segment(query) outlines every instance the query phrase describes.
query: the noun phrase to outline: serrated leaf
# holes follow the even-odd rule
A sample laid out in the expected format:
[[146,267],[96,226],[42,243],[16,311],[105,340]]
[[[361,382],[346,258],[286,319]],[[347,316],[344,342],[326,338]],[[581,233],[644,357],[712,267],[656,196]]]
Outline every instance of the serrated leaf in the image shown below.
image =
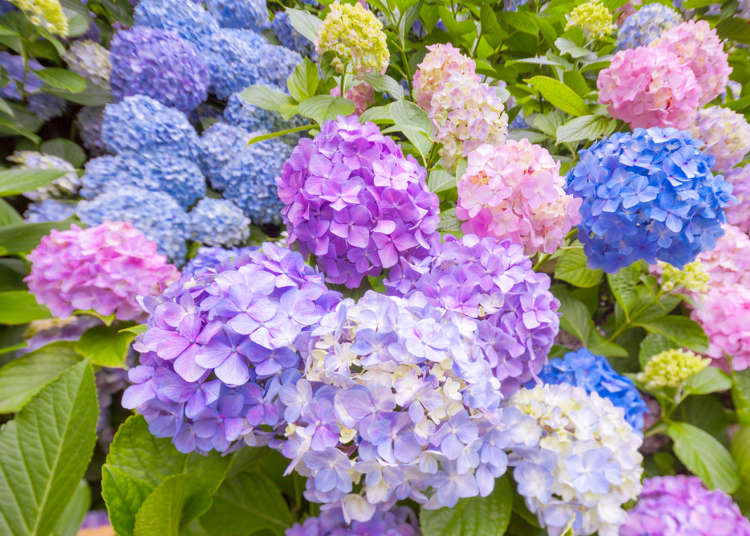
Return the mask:
[[318,67],[306,57],[302,63],[298,64],[294,71],[287,80],[287,87],[291,95],[299,101],[302,101],[315,95],[319,82]]
[[38,76],[44,83],[53,88],[66,91],[73,93],[79,93],[86,89],[87,85],[86,79],[78,74],[66,69],[53,67],[35,70],[34,74]]
[[13,291],[0,292],[0,324],[17,325],[25,324],[35,320],[50,318],[51,315],[47,307],[38,303],[34,295],[24,290],[17,290]]
[[209,508],[212,498],[204,491],[200,490],[189,474],[175,474],[163,480],[143,502],[136,515],[134,531],[134,536],[180,536],[180,525],[192,520]]
[[389,93],[395,100],[403,99],[405,94],[404,90],[398,82],[390,76],[378,73],[366,73],[361,78],[372,86],[375,91],[383,91]]
[[38,349],[12,361],[0,369],[0,413],[8,413],[20,411],[26,403],[46,385],[55,379],[67,369],[81,361],[80,357],[75,351],[72,342],[56,342]]
[[588,107],[585,102],[577,93],[562,82],[546,76],[535,76],[525,81],[535,89],[540,92],[543,97],[555,107],[567,113],[577,116],[586,115],[589,111]]
[[280,112],[284,106],[292,106],[297,103],[293,98],[277,90],[272,89],[264,85],[252,85],[240,93],[240,98],[248,103],[266,110]]
[[504,476],[495,481],[495,489],[488,497],[476,497],[459,500],[455,507],[436,510],[430,510],[422,509],[420,516],[420,526],[424,536],[496,536],[504,534],[510,521],[513,499],[513,490],[508,477]]
[[611,118],[595,115],[585,115],[573,119],[558,127],[555,134],[556,139],[556,143],[571,143],[586,140],[594,140],[608,136],[616,129],[617,121]]
[[673,422],[668,425],[667,433],[674,442],[674,452],[683,464],[694,474],[700,478],[711,489],[720,489],[730,494],[734,492],[739,485],[738,467],[724,446],[712,436],[706,432],[690,424],[681,422]]
[[289,18],[289,22],[295,30],[310,41],[315,43],[318,32],[323,20],[305,11],[291,8],[287,8],[286,12]]
[[354,103],[349,99],[327,95],[319,95],[308,99],[299,103],[299,114],[314,120],[321,126],[329,119],[335,119],[338,115],[348,116],[354,112]]
[[76,489],[90,460],[96,439],[95,431],[98,414],[98,407],[93,373],[90,364],[80,361],[43,389],[20,411],[14,420],[5,424],[0,430],[0,505],[0,533],[15,536],[46,536],[51,532]]
[[455,176],[442,169],[433,169],[430,173],[427,183],[428,183],[428,187],[433,193],[437,193],[457,187],[456,186],[457,182]]
[[0,170],[0,197],[15,195],[30,191],[50,183],[69,172],[65,170],[35,169],[32,168]]
[[669,315],[647,322],[636,322],[634,325],[642,327],[651,333],[656,333],[666,337],[683,347],[686,347],[697,352],[706,353],[708,346],[708,338],[701,327],[691,319],[684,316],[673,315]]
[[593,287],[597,285],[601,282],[603,273],[602,270],[592,270],[587,267],[587,259],[582,247],[575,247],[564,251],[557,261],[554,274],[555,278],[568,282],[578,287],[585,288]]
[[131,476],[124,471],[117,468],[104,465],[102,469],[102,496],[106,504],[110,522],[118,536],[133,535],[136,515],[141,506],[152,491],[154,487]]
[[52,536],[76,536],[84,518],[91,504],[91,491],[85,479],[80,481],[67,506],[58,520],[52,533]]
[[732,385],[731,377],[723,371],[715,367],[709,366],[691,377],[686,381],[683,389],[685,393],[690,394],[700,395],[729,390]]
[[125,368],[125,362],[130,344],[136,335],[128,331],[123,332],[112,326],[94,326],[86,331],[76,343],[76,350],[83,356],[90,359],[92,363],[103,367]]
[[670,349],[679,348],[679,345],[667,338],[661,335],[653,333],[648,333],[640,343],[639,362],[642,368],[645,366],[649,359],[661,352]]

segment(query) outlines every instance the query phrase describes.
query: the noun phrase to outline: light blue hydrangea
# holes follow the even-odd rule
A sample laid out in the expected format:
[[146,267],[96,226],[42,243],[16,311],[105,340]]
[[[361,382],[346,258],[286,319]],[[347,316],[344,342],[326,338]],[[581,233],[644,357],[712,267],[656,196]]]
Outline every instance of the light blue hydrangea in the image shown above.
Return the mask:
[[276,14],[270,25],[280,42],[283,46],[300,54],[312,58],[316,58],[317,56],[314,43],[313,43],[294,29],[291,24],[288,15],[284,10]]
[[200,47],[219,29],[219,25],[215,18],[210,14],[198,3],[191,0],[143,0],[136,6],[134,16],[136,25],[174,31],[183,38]]
[[681,23],[682,19],[678,12],[661,3],[652,3],[644,6],[627,18],[619,29],[617,39],[617,49],[622,50],[647,45],[660,37],[663,32],[674,26]]
[[247,143],[253,135],[239,127],[222,122],[217,122],[205,131],[200,139],[201,153],[201,167],[212,187],[217,190],[222,190],[227,186],[223,176],[222,169],[241,152],[246,149]]
[[212,14],[222,27],[231,28],[247,29],[259,32],[266,28],[269,23],[268,11],[265,0],[207,0],[206,4],[208,11]]
[[229,200],[224,199],[204,198],[189,212],[191,238],[197,241],[210,246],[232,246],[240,244],[248,239],[250,232],[250,220],[243,214],[242,210]]
[[55,199],[48,199],[38,202],[34,202],[29,205],[24,213],[24,219],[29,223],[35,223],[61,221],[73,216],[75,212],[75,204],[70,202],[63,201]]

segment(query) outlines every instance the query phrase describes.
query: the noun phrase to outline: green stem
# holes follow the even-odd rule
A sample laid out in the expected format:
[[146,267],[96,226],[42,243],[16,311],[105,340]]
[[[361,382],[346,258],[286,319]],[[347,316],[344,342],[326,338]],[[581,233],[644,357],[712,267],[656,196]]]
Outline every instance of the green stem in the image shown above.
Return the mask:
[[533,269],[535,271],[543,265],[543,263],[547,261],[551,255],[544,253],[539,256],[539,257],[538,261],[534,264]]
[[644,432],[644,437],[646,437],[657,434],[661,434],[666,432],[669,424],[669,419],[664,418],[658,421]]
[[613,342],[618,337],[627,329],[632,326],[632,318],[637,316],[644,311],[653,305],[658,303],[664,293],[662,289],[660,289],[651,301],[636,311],[633,311],[631,315],[627,318],[625,322],[614,331],[607,339],[608,342]]
[[346,74],[348,70],[348,64],[346,64],[345,67],[344,71],[341,76],[340,87],[340,96],[345,99],[345,86]]

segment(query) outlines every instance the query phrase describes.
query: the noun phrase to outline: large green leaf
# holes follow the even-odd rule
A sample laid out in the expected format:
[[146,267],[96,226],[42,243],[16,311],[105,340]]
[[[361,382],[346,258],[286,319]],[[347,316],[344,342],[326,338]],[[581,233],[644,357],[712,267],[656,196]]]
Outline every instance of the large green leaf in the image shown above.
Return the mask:
[[243,91],[240,95],[241,99],[252,105],[268,110],[278,112],[286,106],[291,106],[295,104],[294,99],[286,94],[263,85],[252,85]]
[[420,514],[420,525],[424,536],[500,536],[505,533],[510,520],[513,503],[513,490],[508,477],[504,476],[496,481],[494,490],[489,496],[461,499],[455,507],[436,510],[422,510]]
[[52,533],[52,536],[76,536],[84,518],[91,504],[91,492],[86,480],[81,480],[62,514],[58,520]]
[[299,113],[304,116],[312,119],[322,126],[327,120],[335,118],[340,115],[348,116],[354,112],[354,103],[349,99],[327,95],[319,95],[307,99],[299,103]]
[[38,303],[34,295],[24,290],[17,290],[13,291],[0,292],[0,324],[17,325],[25,324],[35,320],[49,318],[51,315],[47,307]]
[[0,369],[0,413],[9,413],[18,411],[37,393],[46,385],[59,376],[64,371],[79,362],[81,358],[75,351],[72,342],[55,342],[16,359],[7,364]]
[[442,169],[434,169],[430,172],[427,183],[430,192],[437,193],[455,188],[457,183],[456,177],[450,173]]
[[181,525],[188,522],[207,510],[211,503],[211,496],[200,489],[195,480],[188,474],[183,473],[170,476],[160,483],[144,501],[136,515],[134,532],[135,536],[179,536]]
[[90,359],[95,364],[107,367],[125,368],[125,361],[129,347],[136,334],[128,331],[122,331],[117,327],[100,325],[87,330],[76,343],[76,350],[83,356]]
[[592,270],[587,267],[587,259],[582,247],[576,247],[564,251],[558,260],[555,269],[555,278],[568,282],[575,286],[585,288],[593,287],[597,285],[601,282],[603,273],[602,270]]
[[708,339],[703,330],[698,324],[687,317],[676,315],[670,315],[646,322],[636,322],[635,325],[642,327],[651,333],[655,333],[668,338],[682,347],[686,347],[695,351],[703,353],[707,350],[708,344]]
[[63,170],[24,168],[17,168],[0,171],[0,197],[14,195],[30,191],[50,183],[66,174],[69,171]]
[[0,228],[5,226],[23,223],[24,221],[23,219],[13,207],[3,199],[0,199]]
[[63,230],[69,228],[71,224],[70,219],[57,222],[29,223],[16,224],[0,227],[0,252],[7,254],[25,253],[30,251],[38,245],[42,237],[46,236],[53,229]]
[[302,101],[315,95],[319,82],[318,68],[314,63],[307,58],[305,58],[302,63],[298,64],[294,71],[287,80],[287,86],[291,95],[298,101]]
[[738,497],[738,502],[744,513],[747,515],[750,505],[750,427],[746,426],[741,426],[735,433],[732,439],[730,450],[732,456],[738,467],[738,472],[741,483],[736,493]]
[[750,425],[750,370],[734,371],[732,377],[732,389],[731,393],[737,415],[738,421],[744,425]]
[[594,140],[608,136],[613,132],[617,126],[617,121],[611,118],[597,115],[586,115],[574,118],[564,124],[559,126],[556,130],[556,144],[577,142],[585,140]]
[[605,339],[594,324],[589,311],[584,303],[571,296],[563,286],[557,285],[553,287],[553,292],[560,302],[560,327],[583,342],[588,349],[597,354],[615,357],[627,357],[627,351],[622,347]]
[[710,489],[720,489],[730,494],[734,492],[739,485],[738,467],[724,446],[712,436],[706,432],[690,424],[681,422],[673,422],[668,425],[667,433],[674,442],[674,452],[683,464],[693,473],[702,479]]
[[78,168],[82,167],[86,161],[86,153],[79,145],[70,140],[63,138],[56,138],[43,142],[39,150],[44,153],[57,156],[69,162],[74,166]]
[[563,83],[547,76],[535,76],[525,81],[535,89],[540,92],[543,97],[554,106],[564,112],[577,116],[581,116],[586,115],[589,111],[588,107],[583,99],[572,89]]
[[59,90],[67,91],[73,93],[79,93],[86,89],[87,86],[86,79],[76,73],[66,69],[60,68],[46,68],[35,70],[34,74],[38,76],[43,82],[52,88]]
[[314,42],[316,41],[319,28],[323,21],[314,15],[302,10],[287,8],[286,12],[289,18],[289,22],[295,30],[310,41]]
[[684,389],[685,393],[699,395],[729,390],[732,385],[731,377],[723,371],[715,367],[709,366],[698,373],[692,376],[685,382]]
[[607,274],[607,279],[612,293],[617,301],[624,311],[627,319],[629,314],[639,302],[638,292],[636,288],[640,279],[641,271],[638,263],[622,268],[617,272],[613,274]]
[[367,73],[362,76],[363,80],[371,85],[375,91],[384,91],[390,94],[393,98],[398,100],[404,98],[404,90],[398,82],[390,76],[378,73]]
[[50,534],[78,486],[91,457],[96,439],[95,431],[98,411],[95,383],[91,365],[84,361],[72,367],[44,389],[22,409],[14,420],[4,425],[0,431],[0,533],[7,535],[41,536]]

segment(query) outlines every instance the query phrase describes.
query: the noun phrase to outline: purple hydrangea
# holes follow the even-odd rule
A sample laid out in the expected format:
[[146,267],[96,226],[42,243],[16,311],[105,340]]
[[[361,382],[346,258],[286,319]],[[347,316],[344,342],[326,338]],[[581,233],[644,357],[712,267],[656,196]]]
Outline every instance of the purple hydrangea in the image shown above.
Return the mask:
[[200,200],[197,204],[189,213],[190,220],[191,238],[206,245],[219,246],[230,246],[237,245],[247,240],[250,234],[250,220],[243,214],[242,210],[229,200],[223,199],[205,198]]
[[153,98],[166,106],[176,108],[184,112],[190,112],[207,98],[209,79],[208,67],[203,57],[192,43],[181,38],[175,32],[137,26],[129,30],[116,33],[111,42],[111,59],[112,69],[110,82],[114,96],[119,99],[135,95],[145,95]]
[[247,29],[259,32],[268,26],[269,21],[268,16],[268,11],[265,0],[207,0],[206,5],[208,10],[216,19],[222,27],[233,28]]
[[193,258],[183,267],[182,272],[183,277],[188,276],[192,276],[205,270],[216,270],[226,263],[235,260],[240,256],[254,249],[255,248],[235,248],[227,249],[219,247],[201,247]]
[[200,3],[192,0],[141,0],[135,8],[134,17],[135,25],[174,31],[181,37],[199,47],[206,43],[215,32],[219,31],[219,24],[213,16],[206,11]]
[[341,117],[327,121],[314,139],[302,139],[282,168],[281,176],[277,180],[279,196],[285,206],[282,212],[289,234],[289,241],[297,243],[304,255],[314,254],[328,281],[356,289],[364,276],[377,276],[383,270],[397,265],[400,260],[425,251],[436,234],[439,217],[438,197],[426,187],[426,172],[411,156],[404,158],[402,151],[392,139],[383,135],[374,123],[361,124],[356,116]]
[[181,452],[225,452],[241,439],[258,444],[270,435],[270,430],[283,424],[278,396],[281,376],[289,372],[299,374],[302,362],[299,352],[314,326],[339,300],[339,295],[327,289],[320,274],[303,262],[302,255],[271,243],[265,243],[260,249],[246,250],[238,257],[214,269],[201,271],[172,285],[159,297],[143,299],[142,305],[149,315],[146,332],[137,338],[134,348],[141,353],[139,365],[128,372],[132,384],[123,395],[123,406],[143,414],[153,435],[170,438]]
[[389,510],[376,512],[372,519],[366,522],[353,521],[350,525],[345,518],[341,508],[333,508],[322,511],[318,517],[308,518],[302,524],[298,523],[286,530],[285,536],[419,536],[420,534],[415,514],[409,508],[396,506]]
[[248,148],[247,144],[253,135],[242,128],[218,121],[205,131],[200,139],[201,156],[200,161],[202,169],[213,188],[220,191],[226,188],[227,184],[223,177],[222,169],[242,152]]
[[549,290],[550,280],[546,274],[534,272],[529,258],[524,255],[523,246],[506,241],[500,242],[493,237],[479,238],[474,235],[465,235],[461,240],[446,234],[444,243],[435,243],[424,260],[396,265],[384,283],[391,294],[407,296],[417,293],[423,294],[430,303],[478,319],[477,342],[491,366],[494,374],[501,382],[504,395],[509,397],[542,369],[559,327],[558,302]]

